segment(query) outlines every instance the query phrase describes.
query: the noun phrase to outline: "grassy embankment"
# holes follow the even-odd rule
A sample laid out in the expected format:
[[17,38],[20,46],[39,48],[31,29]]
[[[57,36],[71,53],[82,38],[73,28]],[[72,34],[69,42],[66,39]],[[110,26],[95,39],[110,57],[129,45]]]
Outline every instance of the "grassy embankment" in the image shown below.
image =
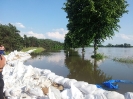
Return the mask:
[[35,50],[31,53],[38,54],[44,51],[45,49],[41,47],[29,47],[27,48],[23,48],[21,51],[25,52],[30,50],[37,49]]

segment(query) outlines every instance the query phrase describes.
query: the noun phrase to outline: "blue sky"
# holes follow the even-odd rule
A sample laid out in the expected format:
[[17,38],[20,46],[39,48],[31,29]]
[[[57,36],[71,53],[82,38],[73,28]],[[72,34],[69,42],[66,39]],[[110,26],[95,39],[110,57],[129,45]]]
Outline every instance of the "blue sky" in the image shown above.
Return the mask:
[[[63,7],[63,3],[67,1],[65,0],[22,0],[0,0],[0,23],[2,24],[6,24],[10,23],[16,26],[19,31],[20,29],[20,34],[23,36],[25,34],[28,36],[34,36],[34,37],[46,39],[50,39],[62,42],[64,41],[64,37],[65,35],[68,31],[66,26],[68,22],[66,18],[66,14],[67,15],[61,8]],[[124,14],[122,18],[120,19],[120,23],[118,24],[122,27],[119,30],[119,32],[115,32],[115,36],[113,36],[113,39],[107,40],[103,43],[103,45],[107,45],[109,43],[116,45],[114,44],[122,44],[127,43],[133,45],[133,0],[127,0],[129,4],[129,7],[126,8],[129,10],[128,14]]]

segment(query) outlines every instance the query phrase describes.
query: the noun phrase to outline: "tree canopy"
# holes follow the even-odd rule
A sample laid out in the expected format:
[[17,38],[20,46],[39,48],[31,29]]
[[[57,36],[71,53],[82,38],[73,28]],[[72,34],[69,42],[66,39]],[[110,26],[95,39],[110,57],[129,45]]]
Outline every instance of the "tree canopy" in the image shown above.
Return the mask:
[[[123,0],[84,0],[67,0],[67,2],[63,4],[66,6],[63,8],[64,10],[67,14],[68,22],[67,27],[69,31],[67,35],[66,33],[65,40],[64,44],[68,46],[66,47],[83,47],[90,44],[90,43],[94,43],[94,51],[96,55],[97,44],[104,42],[104,40],[108,38],[112,38],[113,35],[114,37],[114,31],[119,31],[117,30],[121,27],[118,24],[123,14],[128,12],[128,10],[126,10],[127,5],[128,7],[127,1]],[[70,42],[71,40],[71,44]]]

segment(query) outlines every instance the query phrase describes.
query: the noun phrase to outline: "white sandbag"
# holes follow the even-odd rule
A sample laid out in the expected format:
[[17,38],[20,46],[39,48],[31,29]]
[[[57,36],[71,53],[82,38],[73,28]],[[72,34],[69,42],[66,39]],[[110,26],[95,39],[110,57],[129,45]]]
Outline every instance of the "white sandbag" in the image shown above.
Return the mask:
[[104,93],[107,98],[108,99],[125,99],[124,95],[121,94],[117,92],[113,91],[105,91]]
[[72,95],[71,99],[84,99],[83,96],[83,95],[80,90],[76,88],[73,84],[72,82],[71,85],[71,91]]
[[71,88],[71,84],[73,84],[78,81],[74,79],[70,79],[66,81],[63,85],[63,86],[67,88]]
[[[18,99],[18,97],[12,96],[8,97],[5,98],[7,99]],[[28,98],[26,99],[30,99],[32,98]]]
[[4,92],[6,97],[10,97],[12,95],[10,93],[11,89],[6,89]]
[[[94,94],[94,99],[109,99],[102,93],[98,94]],[[112,99],[113,99],[113,98],[112,97]]]
[[56,99],[55,95],[51,90],[51,88],[49,88],[49,90],[48,95],[49,99]]
[[40,87],[36,87],[34,88],[28,88],[28,89],[25,93],[29,94],[29,96],[44,96],[42,89]]
[[45,69],[41,72],[45,75],[48,75],[46,74],[51,73],[51,71],[47,69]]
[[59,84],[63,85],[64,87],[65,81],[66,83],[69,79],[70,78],[65,78],[61,80],[60,80]]
[[70,89],[64,89],[61,93],[61,95],[62,99],[71,99],[72,94]]
[[49,79],[44,76],[40,76],[38,82],[39,83],[38,86],[43,87],[50,87],[52,83]]
[[78,88],[82,87],[83,86],[87,86],[89,84],[86,82],[82,81],[78,81],[74,83],[74,86]]
[[63,99],[84,99],[83,96],[82,92],[73,85],[73,83],[71,83],[71,85],[70,89],[66,89],[61,92],[62,98]]
[[[55,99],[61,99],[61,95],[60,91],[56,88],[52,86],[50,86],[49,89],[50,91],[48,92],[52,91],[50,92],[54,93]],[[49,95],[50,95],[50,94],[49,93]]]
[[[20,97],[19,98],[20,99],[34,99],[34,98],[25,93],[21,93]],[[10,98],[9,97],[9,99],[10,99]],[[17,98],[17,99],[18,99],[18,98]]]
[[14,52],[14,55],[16,55],[18,54],[17,50],[14,50],[13,54]]
[[107,98],[104,93],[106,90],[104,90],[99,88],[98,87],[92,95],[94,96],[94,99],[107,99]]
[[99,88],[97,88],[93,94],[100,94],[105,92],[106,90]]
[[53,80],[53,82],[55,82],[59,84],[61,83],[61,81],[65,78],[61,76],[56,76]]
[[21,88],[16,88],[18,87],[14,88],[10,91],[10,95],[15,97],[19,97],[20,96],[22,91],[21,92]]
[[51,73],[46,74],[46,77],[49,79],[54,79],[56,77],[55,73],[51,72]]
[[35,67],[34,69],[35,75],[38,79],[39,75],[40,77],[42,73],[42,70],[38,68]]
[[93,94],[97,88],[96,85],[90,84],[89,83],[86,87],[86,85],[82,85],[79,89],[85,94]]
[[84,94],[84,99],[95,99],[94,96],[95,95],[89,94],[85,95]]
[[34,70],[32,66],[31,65],[27,66],[26,71],[26,72],[23,79],[26,79],[28,76],[28,78],[32,76],[33,74],[34,76]]
[[126,99],[133,99],[133,92],[127,92],[124,94],[125,98]]

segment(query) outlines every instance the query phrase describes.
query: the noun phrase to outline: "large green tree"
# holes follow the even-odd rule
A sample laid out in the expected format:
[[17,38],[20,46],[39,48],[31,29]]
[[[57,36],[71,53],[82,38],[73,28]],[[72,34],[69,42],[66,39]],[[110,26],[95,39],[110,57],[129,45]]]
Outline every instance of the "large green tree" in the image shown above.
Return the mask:
[[[90,43],[94,43],[94,55],[98,54],[97,53],[97,49],[98,49],[97,45],[103,42],[104,42],[105,39],[113,37],[115,33],[113,32],[118,31],[118,30],[120,26],[118,24],[123,14],[129,12],[125,9],[128,5],[126,0],[67,0],[67,2],[63,4],[66,6],[63,8],[64,10],[67,14],[68,22],[67,27],[69,31],[67,35],[65,37],[65,45],[67,45],[72,44],[68,47],[74,46],[79,47],[85,48],[83,47],[90,44]],[[68,40],[69,38],[69,42]],[[71,43],[70,42],[71,40]]]

